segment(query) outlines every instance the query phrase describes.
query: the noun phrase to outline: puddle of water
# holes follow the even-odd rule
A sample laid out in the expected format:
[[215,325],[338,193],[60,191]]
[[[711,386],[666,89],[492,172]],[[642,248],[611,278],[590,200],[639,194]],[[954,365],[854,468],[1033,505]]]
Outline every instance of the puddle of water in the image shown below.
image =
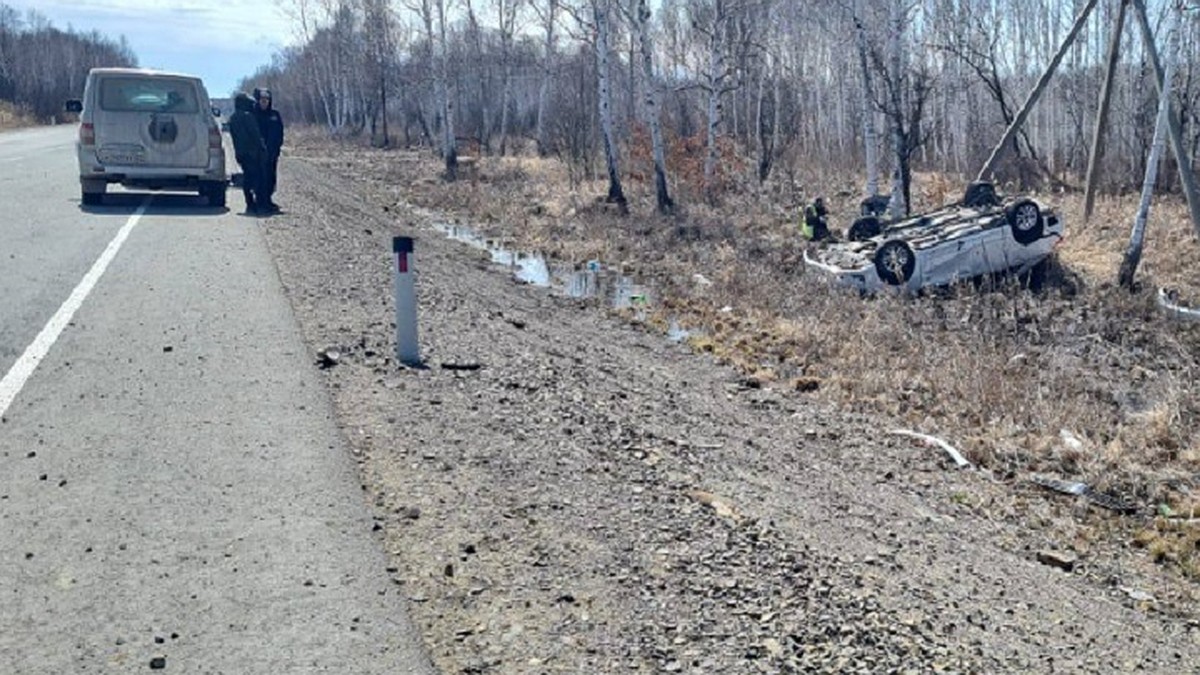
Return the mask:
[[570,265],[549,262],[539,254],[512,250],[496,240],[485,238],[469,227],[444,223],[435,223],[433,227],[448,237],[489,253],[493,263],[509,268],[516,279],[524,283],[553,289],[573,298],[586,299],[603,299],[611,307],[617,309],[648,309],[653,303],[652,289],[628,277],[607,269],[598,261],[589,261],[582,270]]
[[683,343],[693,336],[693,332],[680,326],[675,320],[672,320],[668,326],[667,337],[670,342]]
[[[551,289],[576,299],[603,299],[612,309],[634,309],[639,320],[646,320],[646,310],[653,306],[655,300],[652,288],[607,268],[598,260],[587,261],[580,269],[572,265],[551,262],[539,254],[512,250],[496,240],[483,237],[470,227],[434,221],[433,227],[449,238],[488,253],[495,264],[509,268],[514,278],[524,283]],[[665,338],[674,343],[684,343],[693,337],[705,335],[703,331],[684,328],[672,317]]]

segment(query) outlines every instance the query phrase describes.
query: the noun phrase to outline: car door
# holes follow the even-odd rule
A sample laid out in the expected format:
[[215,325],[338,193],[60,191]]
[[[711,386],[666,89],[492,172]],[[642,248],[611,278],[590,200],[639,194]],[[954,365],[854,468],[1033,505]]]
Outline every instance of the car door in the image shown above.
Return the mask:
[[95,120],[98,159],[106,165],[152,168],[190,168],[205,167],[208,162],[208,135],[203,123],[208,112],[202,105],[200,92],[195,81],[180,77],[122,74],[103,77],[99,83],[98,108]]
[[1003,272],[1009,269],[1015,264],[1012,259],[1013,247],[1015,241],[1005,220],[1001,217],[997,217],[984,226],[980,244],[982,268],[978,271],[977,275]]
[[925,285],[934,286],[950,284],[976,276],[983,264],[984,251],[982,245],[983,234],[971,223],[959,223],[947,228],[939,230],[923,244],[924,254],[917,257],[924,259],[923,272]]

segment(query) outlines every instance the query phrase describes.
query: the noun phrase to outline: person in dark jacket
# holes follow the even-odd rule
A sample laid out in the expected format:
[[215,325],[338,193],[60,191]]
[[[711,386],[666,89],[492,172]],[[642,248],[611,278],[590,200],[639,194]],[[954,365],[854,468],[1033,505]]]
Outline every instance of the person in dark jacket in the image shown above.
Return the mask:
[[828,211],[822,196],[818,196],[815,200],[804,209],[801,226],[802,235],[807,239],[813,241],[820,241],[832,238],[827,221]]
[[254,90],[254,97],[256,101],[255,113],[261,134],[266,144],[267,153],[264,170],[263,187],[266,208],[271,211],[278,211],[279,207],[274,203],[273,198],[277,182],[277,167],[284,139],[284,124],[278,111],[273,108],[271,90],[260,87]]
[[235,157],[243,172],[242,187],[246,203],[246,214],[255,215],[266,212],[265,205],[269,204],[269,199],[263,187],[264,168],[267,160],[267,147],[261,134],[254,112],[255,102],[246,94],[240,91],[234,98],[235,113],[229,119],[229,131],[234,147]]

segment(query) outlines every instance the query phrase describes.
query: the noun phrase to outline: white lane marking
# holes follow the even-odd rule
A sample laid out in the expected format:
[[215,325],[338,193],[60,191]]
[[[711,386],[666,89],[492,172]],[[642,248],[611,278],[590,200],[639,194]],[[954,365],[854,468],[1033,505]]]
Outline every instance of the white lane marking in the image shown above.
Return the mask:
[[27,158],[24,156],[16,156],[14,157],[0,157],[0,162],[12,162],[21,161]]
[[7,410],[83,303],[144,214],[153,197],[147,197],[116,235],[70,295],[0,382],[0,416],[4,415]]

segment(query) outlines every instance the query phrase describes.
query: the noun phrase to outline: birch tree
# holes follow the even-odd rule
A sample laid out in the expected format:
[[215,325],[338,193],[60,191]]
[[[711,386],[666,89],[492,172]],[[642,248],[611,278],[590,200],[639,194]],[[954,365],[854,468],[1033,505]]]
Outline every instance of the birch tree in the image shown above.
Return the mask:
[[[388,125],[388,94],[389,72],[392,60],[393,40],[393,22],[386,0],[364,0],[364,29],[367,39],[367,53],[371,76],[378,96],[378,116],[381,120],[381,132],[380,145],[387,148],[390,144]],[[372,139],[376,136],[376,115],[372,115]]]
[[[894,161],[890,208],[892,217],[896,218],[908,213],[911,203],[911,159],[921,141],[920,132],[920,123],[928,86],[922,73],[910,78],[906,68],[906,57],[903,38],[905,29],[907,9],[904,4],[905,0],[892,0],[889,4],[888,27],[888,51],[886,68],[881,68],[886,74],[884,79],[886,87],[885,101],[882,107],[891,127]],[[915,109],[910,114],[909,106],[915,104]]]
[[704,190],[706,200],[711,203],[716,201],[715,173],[720,158],[718,140],[720,135],[723,110],[723,97],[738,87],[731,80],[732,71],[727,62],[727,44],[731,23],[737,12],[742,11],[745,5],[734,0],[713,0],[698,4],[693,7],[693,26],[707,41],[707,68],[700,87],[706,94],[706,146],[704,168]]
[[[628,214],[628,207],[621,180],[619,156],[619,146],[615,133],[612,87],[611,54],[612,0],[589,0],[591,15],[590,29],[592,33],[596,72],[598,98],[597,103],[609,185],[607,202],[617,204],[622,214]],[[581,14],[576,13],[577,20],[582,19]]]
[[[1118,279],[1120,286],[1133,291],[1136,272],[1143,252],[1145,233],[1159,165],[1166,142],[1167,128],[1171,102],[1171,92],[1179,43],[1179,12],[1178,7],[1171,15],[1166,54],[1165,70],[1154,131],[1154,137],[1148,161],[1139,204],[1129,241],[1119,272]],[[1153,43],[1146,47],[1153,50]]]
[[507,143],[509,134],[510,110],[512,103],[512,52],[514,35],[517,29],[517,22],[524,0],[496,0],[501,53],[502,86],[501,103],[501,121],[500,128],[501,141],[500,155],[507,155]]
[[441,152],[445,167],[445,179],[452,181],[456,180],[458,163],[454,120],[455,108],[452,96],[452,89],[449,85],[448,44],[445,0],[416,0],[409,5],[416,10],[425,29],[430,59],[428,65],[433,74],[434,88],[441,119]]
[[659,212],[665,214],[672,212],[675,207],[669,193],[663,136],[657,98],[653,60],[654,53],[649,24],[651,11],[647,0],[635,0],[630,16],[639,47],[644,85],[643,89],[644,113],[651,136],[655,183],[656,202]]
[[[1022,120],[1013,93],[1029,91],[1056,55],[1073,15],[1094,0],[1063,3],[1050,0],[807,0],[803,3],[760,0],[646,0],[643,7],[654,15],[639,26],[635,13],[642,0],[470,0],[398,0],[397,24],[412,26],[408,43],[396,32],[388,55],[381,55],[372,17],[390,0],[282,0],[303,27],[295,43],[282,51],[248,83],[278,82],[288,118],[322,125],[340,135],[403,115],[406,141],[412,121],[419,121],[425,142],[454,164],[456,130],[467,124],[484,138],[499,136],[498,151],[511,155],[519,135],[534,137],[542,157],[559,151],[578,180],[603,150],[617,202],[624,105],[647,124],[652,145],[657,131],[665,146],[671,136],[700,140],[697,161],[703,167],[705,199],[717,199],[723,166],[739,155],[756,157],[759,181],[794,175],[799,165],[864,174],[868,192],[888,190],[871,177],[894,167],[896,207],[912,209],[911,176],[917,170],[957,174],[982,164],[1006,128],[1015,127],[1003,150],[1050,180],[1081,181],[1087,162],[1084,128],[1096,118],[1094,107],[1104,81],[1110,21],[1079,24],[1079,40],[1062,53],[1059,77],[1045,83],[1040,104]],[[1157,111],[1153,60],[1127,49],[1113,67],[1110,149],[1093,167],[1098,189],[1119,190],[1142,184]],[[1194,165],[1200,139],[1200,22],[1190,18],[1182,28],[1175,101],[1180,116],[1180,170]],[[20,89],[35,97],[58,76],[23,55],[45,53],[48,37],[36,42],[0,30],[0,98]],[[1138,23],[1125,35],[1144,44],[1157,25]],[[661,179],[674,200],[678,190],[665,166],[654,177],[656,194]],[[1173,172],[1160,174],[1160,188],[1178,190]],[[1152,20],[1170,0],[1148,0]],[[527,7],[537,26],[525,31],[519,24]],[[562,23],[565,10],[580,20]]]
[[[779,143],[780,131],[781,76],[778,72],[778,58],[773,51],[767,50],[767,66],[759,77],[759,90],[755,116],[755,126],[759,157],[757,175],[760,183],[765,183],[769,178]],[[770,80],[769,110],[771,117],[770,125],[767,124],[765,107],[767,102],[766,88]]]
[[[490,70],[487,66],[488,59],[485,48],[482,29],[472,0],[463,0],[467,13],[467,34],[469,38],[472,55],[471,61],[477,83],[476,90],[479,115],[479,124],[476,132],[479,142],[485,150],[490,151],[490,138],[492,126],[492,111],[490,90]],[[470,110],[464,106],[464,112]]]
[[538,155],[545,157],[548,153],[546,114],[547,114],[550,88],[552,82],[553,68],[556,52],[557,35],[555,31],[559,6],[559,0],[544,0],[544,5],[534,5],[539,15],[544,32],[544,47],[538,94],[535,128]]
[[866,162],[866,197],[871,198],[877,196],[879,191],[878,178],[877,142],[874,112],[871,103],[873,92],[871,73],[869,62],[866,32],[862,17],[862,4],[860,0],[856,4],[856,10],[854,18],[856,44],[859,60],[858,64],[861,78],[861,111],[863,130],[864,151]]

